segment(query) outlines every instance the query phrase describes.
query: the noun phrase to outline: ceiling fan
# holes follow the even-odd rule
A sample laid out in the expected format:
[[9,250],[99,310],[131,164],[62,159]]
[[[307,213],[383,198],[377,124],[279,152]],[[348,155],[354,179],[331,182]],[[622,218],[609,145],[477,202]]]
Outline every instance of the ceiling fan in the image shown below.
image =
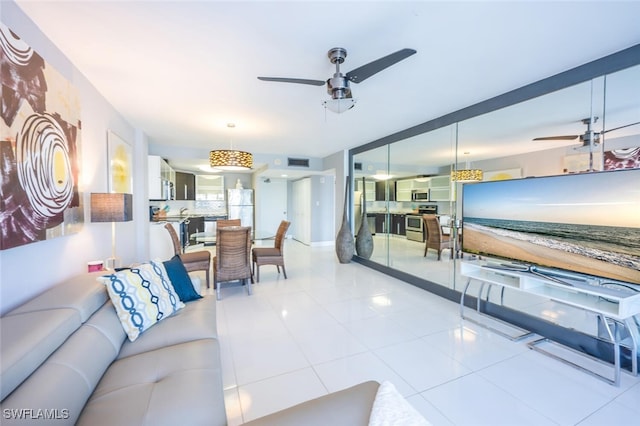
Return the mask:
[[336,71],[333,76],[325,81],[320,80],[293,78],[269,77],[258,77],[259,80],[266,81],[290,83],[303,84],[319,86],[327,85],[327,92],[331,95],[331,99],[323,102],[325,107],[335,112],[340,113],[352,108],[355,104],[350,87],[350,82],[355,83],[359,83],[379,72],[399,62],[416,53],[416,50],[405,48],[357,68],[345,74],[340,71],[340,66],[344,61],[347,55],[346,49],[340,47],[336,47],[329,50],[327,55],[331,63],[336,65]]
[[578,138],[582,144],[582,148],[595,146],[600,143],[600,136],[612,131],[640,124],[640,122],[636,122],[598,132],[592,131],[592,124],[596,123],[599,117],[593,117],[593,121],[591,118],[585,118],[580,121],[588,127],[584,134],[576,135],[565,135],[559,136],[539,137],[532,139],[535,141],[573,140]]

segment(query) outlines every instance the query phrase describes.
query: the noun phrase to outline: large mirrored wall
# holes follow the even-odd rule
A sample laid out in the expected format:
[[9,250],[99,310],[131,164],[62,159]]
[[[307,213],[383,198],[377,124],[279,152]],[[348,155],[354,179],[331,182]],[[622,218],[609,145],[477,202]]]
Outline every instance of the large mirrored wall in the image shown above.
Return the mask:
[[[423,212],[433,212],[439,217],[444,231],[455,240],[462,215],[461,196],[467,183],[456,182],[450,177],[457,171],[464,169],[481,169],[485,180],[510,179],[604,170],[604,155],[611,156],[613,151],[634,155],[637,166],[640,131],[640,61],[636,53],[635,59],[625,55],[626,66],[615,64],[614,55],[583,67],[501,96],[495,99],[424,124],[351,151],[351,175],[354,179],[352,212],[355,235],[364,219],[373,233],[374,249],[370,258],[361,262],[396,275],[424,288],[433,289],[433,284],[459,293],[462,284],[458,271],[459,260],[464,254],[458,250],[443,250],[438,259],[438,250],[426,247],[420,221]],[[599,138],[598,143],[589,143],[589,136]],[[614,70],[603,74],[598,70]]]

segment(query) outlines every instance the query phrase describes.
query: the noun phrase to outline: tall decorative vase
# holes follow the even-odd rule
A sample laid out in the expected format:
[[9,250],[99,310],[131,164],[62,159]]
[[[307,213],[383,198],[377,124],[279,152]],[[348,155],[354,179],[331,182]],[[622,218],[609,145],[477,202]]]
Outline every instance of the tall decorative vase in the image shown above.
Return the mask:
[[365,179],[363,176],[362,209],[362,218],[360,228],[357,232],[356,237],[355,246],[357,254],[361,257],[368,259],[371,257],[374,246],[372,234],[368,223],[366,211],[366,194]]
[[341,226],[336,237],[336,253],[340,263],[349,263],[354,255],[354,239],[351,231],[351,227],[348,218],[348,199],[350,184],[350,180],[347,176],[346,184],[343,217]]

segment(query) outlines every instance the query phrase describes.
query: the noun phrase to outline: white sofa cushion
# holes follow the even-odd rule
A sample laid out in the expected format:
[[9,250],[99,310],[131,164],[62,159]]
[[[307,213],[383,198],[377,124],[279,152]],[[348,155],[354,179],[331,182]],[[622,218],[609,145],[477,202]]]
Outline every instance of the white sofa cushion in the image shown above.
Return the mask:
[[53,309],[41,311],[30,312],[4,317],[0,320],[1,371],[0,376],[0,399],[4,399],[50,356],[81,324],[78,312],[71,309]]
[[166,347],[117,360],[108,369],[84,409],[77,424],[94,426],[131,425],[207,425],[214,426],[227,424],[224,400],[219,344],[216,339],[204,339]]
[[[55,351],[47,360],[1,403],[2,413],[6,410],[37,409],[46,409],[64,423],[74,424],[79,416],[84,406],[106,370],[116,357],[122,343],[126,338],[112,305],[108,302],[92,316]],[[15,417],[3,418],[3,425],[16,423],[21,424],[30,423],[28,418],[22,421]]]
[[55,286],[3,316],[0,320],[0,367],[0,400],[8,395],[55,351],[84,322],[107,301],[108,297],[103,286],[96,282],[96,278],[100,274],[83,274],[74,277],[63,283]]
[[208,295],[196,301],[186,302],[185,307],[171,317],[170,321],[161,321],[140,335],[135,342],[125,341],[120,351],[119,358],[123,358],[163,347],[200,339],[217,337],[216,324],[216,297]]

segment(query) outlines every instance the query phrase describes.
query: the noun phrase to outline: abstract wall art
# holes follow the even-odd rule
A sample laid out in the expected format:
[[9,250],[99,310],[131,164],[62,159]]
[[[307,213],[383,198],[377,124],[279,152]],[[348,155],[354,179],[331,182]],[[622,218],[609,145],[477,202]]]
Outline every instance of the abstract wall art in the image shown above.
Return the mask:
[[0,23],[0,73],[1,77],[0,146],[0,250],[7,249],[78,232],[82,227],[84,219],[82,202],[78,187],[79,179],[81,128],[79,95],[73,85],[48,64],[24,41],[4,24]]
[[604,154],[604,170],[614,170],[632,168],[640,168],[640,147],[633,147],[629,148],[607,151]]
[[133,193],[132,153],[131,152],[131,146],[116,134],[110,130],[108,133],[109,185],[109,192],[116,193]]
[[514,179],[522,177],[522,168],[514,168],[512,169],[501,170],[495,171],[483,171],[483,181],[492,181]]

